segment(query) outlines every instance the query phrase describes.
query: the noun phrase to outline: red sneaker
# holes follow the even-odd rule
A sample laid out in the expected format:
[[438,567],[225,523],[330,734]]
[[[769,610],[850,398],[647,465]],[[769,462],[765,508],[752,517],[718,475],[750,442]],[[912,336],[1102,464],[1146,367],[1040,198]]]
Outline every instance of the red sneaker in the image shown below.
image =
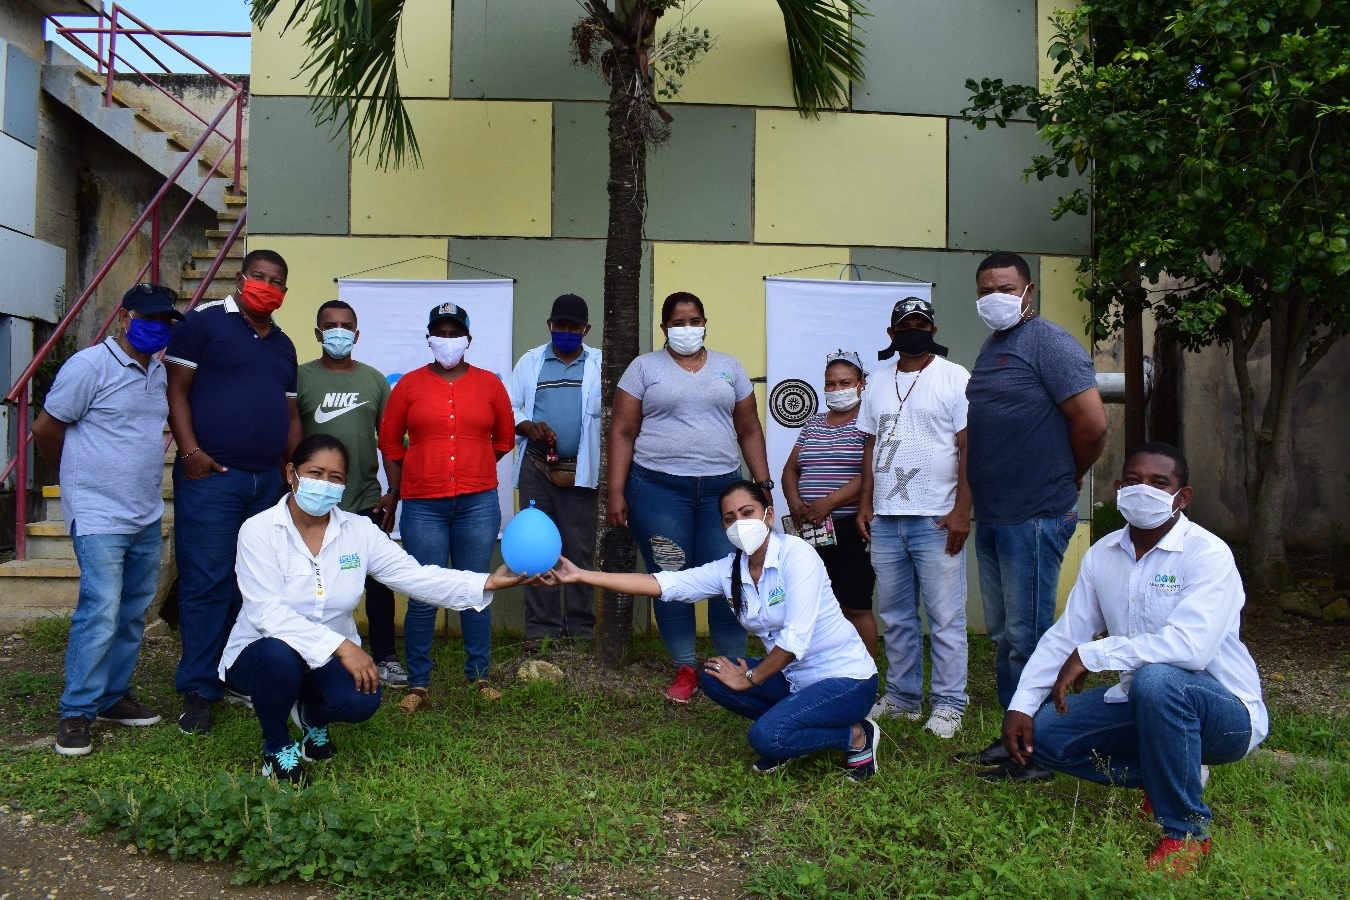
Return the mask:
[[1206,838],[1202,840],[1178,839],[1163,837],[1145,864],[1148,871],[1155,871],[1160,869],[1174,877],[1180,877],[1190,872],[1207,853],[1210,846],[1210,839]]
[[679,666],[675,679],[666,692],[666,698],[671,701],[683,705],[689,703],[692,698],[699,690],[697,674],[692,666]]

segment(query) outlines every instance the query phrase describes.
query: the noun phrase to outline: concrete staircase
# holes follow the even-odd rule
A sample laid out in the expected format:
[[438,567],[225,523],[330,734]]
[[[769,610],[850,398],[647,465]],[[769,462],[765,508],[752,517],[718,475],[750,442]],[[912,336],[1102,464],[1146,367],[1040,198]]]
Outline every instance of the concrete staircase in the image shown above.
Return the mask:
[[[160,124],[145,111],[123,100],[114,89],[112,106],[104,106],[104,81],[64,50],[47,42],[47,61],[42,70],[42,88],[49,95],[69,108],[166,178],[172,174],[195,142],[197,137],[180,134]],[[229,212],[228,189],[234,178],[232,157],[224,160],[214,174],[208,175],[213,160],[199,154],[195,165],[188,165],[176,180],[176,184],[191,195],[206,181],[198,199],[219,214]],[[221,123],[222,130],[231,133],[235,123],[231,121]],[[240,173],[241,185],[246,183],[246,170]]]

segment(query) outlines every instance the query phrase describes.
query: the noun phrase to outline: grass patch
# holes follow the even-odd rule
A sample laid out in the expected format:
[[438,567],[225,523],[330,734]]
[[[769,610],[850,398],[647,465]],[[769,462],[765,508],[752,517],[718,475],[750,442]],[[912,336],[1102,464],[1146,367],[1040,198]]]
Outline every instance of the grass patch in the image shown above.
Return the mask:
[[[234,860],[241,880],[314,879],[342,884],[347,896],[469,897],[495,891],[513,896],[569,896],[581,881],[633,885],[633,895],[675,896],[680,884],[650,887],[653,872],[704,850],[742,861],[725,868],[726,894],[770,897],[1047,896],[1065,897],[1342,896],[1350,831],[1350,767],[1337,749],[1338,723],[1310,715],[1278,714],[1272,740],[1332,763],[1287,772],[1257,760],[1217,768],[1205,798],[1215,811],[1214,850],[1196,875],[1177,884],[1141,871],[1158,829],[1133,817],[1141,796],[1064,778],[1029,786],[988,786],[949,760],[953,750],[986,744],[999,729],[988,641],[971,638],[972,699],[959,740],[947,743],[922,732],[920,723],[884,722],[880,777],[860,787],[841,778],[839,754],[821,753],[774,777],[752,775],[744,721],[702,700],[674,709],[659,697],[669,673],[664,666],[635,665],[607,690],[513,680],[520,653],[508,645],[493,653],[505,697],[496,705],[483,702],[461,681],[462,650],[457,644],[437,645],[430,712],[404,718],[391,695],[371,723],[333,729],[339,753],[309,790],[290,794],[257,777],[261,737],[251,712],[221,704],[212,734],[192,740],[167,724],[147,729],[95,728],[95,754],[76,761],[37,751],[0,751],[0,799],[58,817],[88,816],[92,824],[178,858]],[[166,651],[141,668],[142,691],[170,712],[172,661]],[[54,704],[60,678],[0,680],[0,694]]]
[[52,616],[38,619],[23,632],[25,639],[34,646],[44,650],[49,650],[63,653],[68,642],[72,619],[68,616]]

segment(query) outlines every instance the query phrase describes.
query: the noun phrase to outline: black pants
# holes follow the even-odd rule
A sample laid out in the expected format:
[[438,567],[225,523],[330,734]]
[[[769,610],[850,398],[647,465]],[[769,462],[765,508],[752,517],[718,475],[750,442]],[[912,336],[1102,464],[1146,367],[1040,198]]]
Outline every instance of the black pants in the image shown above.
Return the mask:
[[[368,576],[365,585],[365,609],[368,622],[368,641],[372,657],[377,663],[395,655],[395,604],[393,592],[383,584]],[[371,519],[377,526],[382,525],[383,514],[372,508],[358,513]]]

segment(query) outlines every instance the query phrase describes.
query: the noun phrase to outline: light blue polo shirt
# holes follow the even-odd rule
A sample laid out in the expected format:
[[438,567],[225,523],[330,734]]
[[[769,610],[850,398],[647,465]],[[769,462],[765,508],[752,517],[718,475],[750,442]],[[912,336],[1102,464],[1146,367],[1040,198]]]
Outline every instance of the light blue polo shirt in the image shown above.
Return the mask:
[[[537,382],[532,420],[546,422],[555,434],[557,454],[564,458],[574,458],[578,455],[582,424],[582,385],[587,351],[583,350],[571,363],[565,363],[558,358],[551,341],[547,346]],[[530,442],[530,446],[541,452],[546,452],[546,446]]]
[[111,338],[75,354],[61,368],[44,402],[44,411],[66,425],[60,468],[62,507],[68,531],[81,534],[136,534],[163,516],[162,481],[165,446],[164,426],[168,415],[166,370],[153,356],[147,372]]

